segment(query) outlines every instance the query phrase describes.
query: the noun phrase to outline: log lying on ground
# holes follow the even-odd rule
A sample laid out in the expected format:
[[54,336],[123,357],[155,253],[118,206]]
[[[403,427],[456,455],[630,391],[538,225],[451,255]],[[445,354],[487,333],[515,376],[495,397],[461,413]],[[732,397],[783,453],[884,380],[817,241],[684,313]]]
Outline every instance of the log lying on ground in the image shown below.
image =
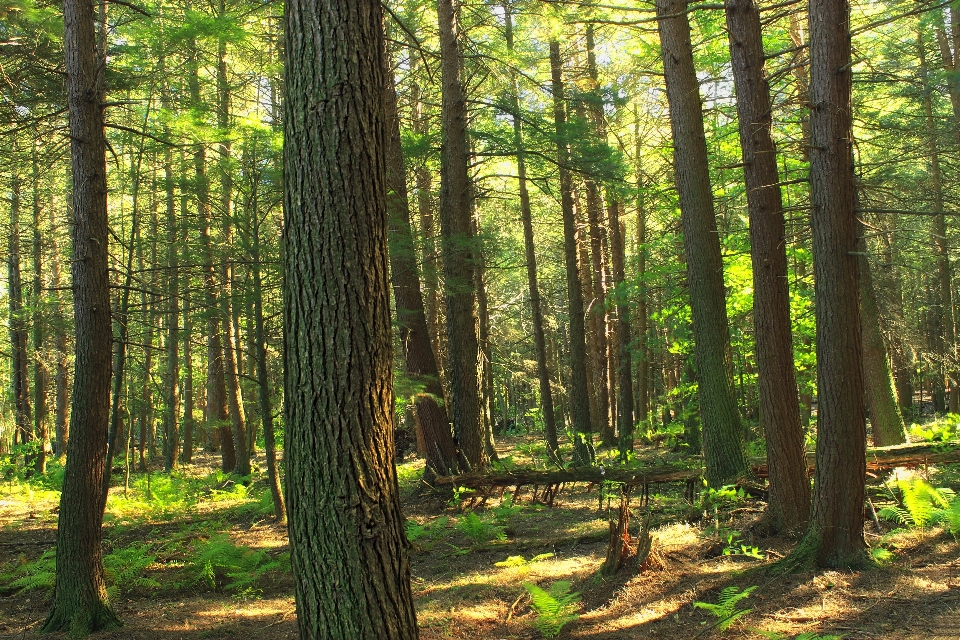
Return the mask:
[[[541,486],[575,482],[598,483],[604,481],[611,481],[633,486],[670,482],[697,481],[702,477],[702,468],[693,469],[677,465],[662,465],[633,469],[608,468],[601,466],[548,470],[525,470],[503,471],[486,474],[471,474],[437,477],[433,483],[438,486],[452,486],[472,488],[509,487],[536,485]],[[926,464],[960,462],[960,442],[910,444],[879,448],[867,448],[867,473],[875,473],[899,467],[908,467]],[[765,478],[768,472],[765,459],[754,458],[750,461],[753,472],[758,478]],[[808,470],[811,474],[815,464],[815,455],[810,452],[807,456]]]

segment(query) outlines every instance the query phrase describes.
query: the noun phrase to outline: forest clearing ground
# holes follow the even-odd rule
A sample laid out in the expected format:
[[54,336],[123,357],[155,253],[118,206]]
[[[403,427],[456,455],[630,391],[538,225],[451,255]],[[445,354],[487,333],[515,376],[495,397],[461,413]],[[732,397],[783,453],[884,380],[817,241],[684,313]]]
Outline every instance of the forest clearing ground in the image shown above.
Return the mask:
[[[564,626],[560,638],[621,639],[763,638],[758,631],[783,633],[787,639],[804,632],[899,640],[960,638],[960,545],[940,529],[893,532],[886,522],[882,536],[868,520],[867,541],[893,551],[895,557],[880,568],[866,571],[809,571],[778,577],[744,570],[770,563],[787,554],[792,543],[779,538],[751,539],[749,529],[763,503],[741,496],[727,497],[714,516],[695,522],[699,510],[682,501],[683,485],[651,487],[656,564],[638,574],[602,579],[599,572],[606,553],[607,513],[595,487],[579,484],[563,488],[552,507],[532,504],[532,491],[522,490],[517,504],[496,494],[471,512],[463,508],[480,497],[462,493],[458,500],[416,488],[422,461],[401,464],[400,475],[412,552],[413,587],[423,639],[539,639],[524,582],[546,587],[560,580],[572,582],[571,591],[580,593],[579,619]],[[195,557],[222,533],[247,555],[263,552],[259,568],[287,552],[286,530],[269,518],[269,490],[258,485],[248,491],[215,474],[217,458],[205,454],[178,485],[168,485],[160,473],[153,474],[154,506],[142,496],[143,478],[138,477],[127,501],[116,487],[105,532],[105,553],[142,544],[155,559],[141,572],[158,586],[140,585],[128,577],[112,601],[125,626],[94,638],[262,638],[268,640],[298,637],[289,569],[267,571],[244,589],[229,589],[229,570],[214,569],[213,587],[183,579]],[[0,576],[35,561],[55,543],[58,493],[41,485],[4,485],[0,489]],[[49,609],[50,589],[41,588],[15,593],[0,580],[0,638],[24,637],[38,626]],[[715,603],[723,587],[758,587],[738,608],[753,609],[722,635],[709,628],[717,618],[692,603]],[[540,451],[532,438],[501,438],[502,457],[513,456],[508,464],[527,465]],[[956,484],[957,472],[945,467],[937,486]],[[885,491],[881,483],[868,491],[880,509]]]

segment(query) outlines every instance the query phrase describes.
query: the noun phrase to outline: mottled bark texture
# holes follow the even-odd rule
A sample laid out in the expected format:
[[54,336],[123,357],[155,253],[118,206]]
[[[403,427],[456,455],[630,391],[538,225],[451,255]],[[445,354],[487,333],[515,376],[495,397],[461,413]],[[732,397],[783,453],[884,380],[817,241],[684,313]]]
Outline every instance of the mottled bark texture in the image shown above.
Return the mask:
[[21,203],[19,177],[14,173],[11,182],[10,230],[8,240],[8,274],[9,330],[11,341],[11,391],[14,403],[15,440],[22,444],[31,440],[33,436],[30,430],[31,412],[29,392],[27,341],[28,336],[26,328],[20,257],[20,227],[19,218]]
[[776,162],[776,150],[771,134],[772,124],[769,86],[764,71],[760,12],[755,0],[726,0],[726,13],[732,66],[736,90],[739,128],[748,200],[754,291],[754,321],[761,422],[766,442],[769,471],[768,519],[774,531],[800,531],[807,521],[810,502],[810,489],[804,456],[804,433],[801,425],[792,344],[783,205]]
[[656,6],[674,146],[675,180],[680,202],[688,287],[691,307],[706,477],[712,487],[732,482],[748,470],[743,447],[743,433],[733,387],[730,342],[725,300],[722,258],[710,180],[699,86],[694,66],[689,23],[684,0],[658,0]]
[[284,131],[284,267],[286,494],[299,633],[303,639],[418,638],[394,459],[391,332],[389,313],[385,167],[386,125],[383,111],[384,45],[381,4],[376,0],[289,1],[286,7]]
[[[522,122],[516,73],[511,71],[510,104],[512,112],[514,143],[517,164],[520,212],[523,229],[526,266],[536,353],[541,409],[545,427],[545,439],[550,457],[558,460],[559,452],[558,433],[547,356],[541,296],[539,290],[532,218],[532,211],[526,176],[526,156],[524,147]],[[514,43],[511,1],[503,2],[506,43],[509,51],[513,51]]]
[[810,91],[811,125],[810,182],[814,264],[818,409],[816,465],[811,517],[807,537],[800,547],[810,549],[817,565],[831,567],[855,565],[864,561],[863,510],[865,495],[865,453],[866,439],[857,253],[854,168],[852,152],[852,97],[851,40],[849,30],[849,6],[846,0],[811,0],[809,11],[811,66],[811,87]]
[[103,61],[98,54],[93,0],[68,0],[64,3],[66,76],[73,179],[73,249],[72,270],[76,335],[75,370],[69,441],[57,530],[55,587],[51,612],[41,627],[42,632],[66,631],[79,636],[121,624],[108,604],[102,561],[102,524],[105,495],[101,488],[104,474],[109,415],[112,335],[109,298],[107,195],[105,151]]
[[594,454],[591,438],[591,421],[590,396],[587,379],[587,362],[583,291],[581,287],[578,256],[577,228],[570,172],[570,153],[567,135],[565,93],[559,42],[554,40],[550,42],[550,56],[555,128],[557,139],[557,157],[559,173],[564,240],[564,254],[568,300],[570,365],[571,369],[570,388],[571,417],[574,431],[574,464],[579,465],[592,465]]
[[391,280],[397,309],[397,316],[406,374],[418,387],[414,397],[415,417],[422,435],[426,458],[424,472],[425,480],[431,482],[435,475],[452,475],[460,472],[458,456],[443,398],[438,369],[428,330],[424,300],[421,290],[410,218],[409,206],[401,144],[396,92],[392,73],[388,73],[385,80],[384,99],[388,131],[386,155],[387,185],[387,212],[390,235]]
[[487,465],[480,411],[478,368],[479,362],[479,342],[477,332],[476,288],[474,279],[473,246],[475,240],[471,231],[471,215],[466,122],[466,106],[461,79],[456,0],[438,0],[438,14],[441,54],[442,114],[441,190],[440,195],[442,248],[445,297],[448,362],[447,373],[450,386],[451,418],[465,464],[472,470],[481,470]]

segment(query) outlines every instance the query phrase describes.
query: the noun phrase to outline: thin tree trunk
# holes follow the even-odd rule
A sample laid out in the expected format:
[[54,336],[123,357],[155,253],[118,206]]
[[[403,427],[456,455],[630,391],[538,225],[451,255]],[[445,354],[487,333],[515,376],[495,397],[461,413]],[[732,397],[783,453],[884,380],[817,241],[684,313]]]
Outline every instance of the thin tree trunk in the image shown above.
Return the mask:
[[764,432],[770,469],[769,484],[768,517],[774,531],[800,532],[809,517],[810,491],[804,456],[804,433],[801,424],[792,343],[783,207],[773,138],[769,85],[765,76],[760,13],[756,0],[727,0],[726,17],[737,100],[737,107],[749,212],[754,291],[754,324],[760,400],[760,421]]
[[[56,365],[55,382],[55,422],[56,454],[58,458],[65,455],[69,438],[69,423],[68,419],[69,403],[67,352],[66,322],[63,311],[63,303],[59,293],[61,286],[60,252],[58,238],[59,230],[56,225],[55,210],[52,206],[50,210],[51,236],[51,288],[53,299],[52,322],[54,334],[53,342]],[[68,192],[68,219],[72,219],[72,178],[70,178]]]
[[[233,271],[231,259],[233,216],[233,185],[231,163],[231,144],[228,131],[230,126],[230,89],[227,75],[226,52],[226,40],[220,37],[218,44],[217,86],[218,96],[217,115],[218,125],[224,139],[219,145],[219,162],[221,199],[222,235],[221,241],[227,255],[221,257],[221,279],[222,289],[219,293],[225,388],[236,458],[235,473],[246,478],[251,472],[249,444],[247,440],[247,427],[239,378],[238,345],[235,335],[233,300]],[[225,0],[219,0],[219,16],[226,20]]]
[[[194,153],[195,190],[200,228],[201,252],[207,322],[206,330],[207,344],[207,370],[206,413],[207,420],[218,432],[221,451],[222,471],[229,473],[237,469],[237,457],[230,422],[224,368],[224,350],[222,342],[222,324],[219,312],[221,283],[216,271],[211,234],[211,219],[208,178],[206,172],[206,150],[203,144],[197,144]],[[201,107],[198,51],[195,39],[190,38],[188,42],[187,77],[191,101],[195,108]]]
[[[24,315],[20,255],[20,231],[19,218],[21,202],[21,185],[19,177],[13,172],[11,183],[10,231],[8,241],[8,279],[9,321],[12,360],[11,367],[11,387],[14,403],[14,419],[17,438],[22,445],[34,439],[30,426],[32,413],[30,403],[27,347],[28,337]],[[30,464],[35,463],[35,458],[31,455],[26,462]]]
[[[183,346],[184,380],[183,441],[181,459],[184,464],[192,464],[195,425],[194,412],[194,391],[192,349],[192,332],[193,328],[189,293],[183,298]],[[184,288],[188,293],[190,288],[188,279]]]
[[637,246],[637,277],[639,281],[639,293],[637,303],[637,329],[639,358],[638,362],[637,419],[641,424],[646,424],[649,416],[650,400],[650,357],[648,339],[649,326],[648,293],[646,282],[647,234],[647,215],[644,197],[644,183],[642,165],[642,154],[639,115],[635,109],[634,133],[636,141],[636,146],[637,216],[636,240]]
[[32,334],[33,340],[34,390],[33,416],[34,420],[34,434],[39,443],[35,465],[35,471],[40,474],[45,474],[49,445],[47,390],[48,386],[48,373],[44,354],[45,331],[45,320],[43,313],[42,250],[41,233],[40,176],[37,144],[32,149],[33,197],[33,216],[32,243],[33,281],[32,291],[33,321]]
[[[531,205],[526,176],[526,156],[523,139],[522,120],[518,96],[519,92],[515,73],[511,73],[510,103],[512,111],[515,150],[517,163],[521,221],[523,226],[526,266],[536,353],[541,409],[545,427],[545,436],[549,457],[559,461],[558,432],[547,356],[542,304],[538,282],[535,243],[533,229]],[[510,0],[503,3],[506,42],[509,51],[513,52],[514,46],[513,27]]]
[[583,293],[579,275],[577,235],[571,177],[569,172],[570,154],[567,135],[565,93],[559,44],[555,39],[550,44],[550,56],[558,162],[564,235],[564,252],[568,298],[571,379],[570,390],[571,413],[574,435],[574,463],[580,466],[593,464],[594,452],[590,434],[592,424],[590,406],[590,396],[587,383],[587,359]]
[[384,100],[388,131],[386,154],[387,186],[387,215],[390,243],[389,253],[392,286],[397,308],[397,319],[404,356],[405,372],[412,382],[423,387],[414,395],[415,416],[425,449],[424,479],[429,483],[438,475],[459,473],[459,460],[446,409],[442,402],[443,394],[426,316],[426,311],[417,271],[417,264],[409,214],[409,204],[401,146],[396,93],[392,74],[387,73]]
[[443,143],[441,169],[441,205],[443,260],[446,306],[446,325],[452,421],[460,450],[470,470],[481,471],[487,464],[481,421],[478,379],[479,352],[472,244],[476,241],[471,232],[471,216],[466,129],[467,114],[460,74],[460,57],[455,0],[438,0],[438,13],[440,36],[443,109]]
[[743,431],[733,389],[731,356],[723,277],[723,266],[710,180],[702,108],[693,57],[686,3],[682,0],[657,0],[657,13],[674,145],[675,180],[680,199],[688,286],[691,306],[706,477],[711,486],[717,487],[735,480],[748,470],[743,447]]
[[284,266],[286,484],[290,543],[299,634],[305,640],[416,639],[418,634],[394,460],[391,320],[389,312],[385,151],[387,133],[383,107],[384,45],[382,8],[378,0],[289,1],[285,7],[286,45],[284,119]]
[[179,299],[179,247],[181,239],[176,217],[175,202],[175,186],[172,165],[172,150],[168,148],[165,153],[164,168],[166,199],[167,251],[167,326],[164,427],[165,441],[165,468],[168,473],[176,466],[179,459],[180,440],[179,419],[180,400],[179,391],[180,364],[179,357],[179,322],[180,318]]
[[620,204],[611,197],[608,208],[608,221],[611,237],[612,274],[614,287],[621,290],[616,292],[616,305],[618,349],[618,392],[617,411],[620,458],[625,461],[629,458],[628,453],[633,451],[634,439],[633,390],[631,341],[632,339],[630,309],[627,303],[627,297],[622,290],[625,280],[625,252],[624,231],[620,219]]

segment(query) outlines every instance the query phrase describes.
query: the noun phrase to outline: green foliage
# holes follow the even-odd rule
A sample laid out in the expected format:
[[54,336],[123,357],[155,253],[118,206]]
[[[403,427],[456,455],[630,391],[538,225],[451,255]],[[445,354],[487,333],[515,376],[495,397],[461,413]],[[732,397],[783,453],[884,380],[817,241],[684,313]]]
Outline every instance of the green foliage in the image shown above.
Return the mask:
[[475,492],[475,490],[467,487],[460,487],[454,486],[452,498],[448,501],[448,505],[454,508],[458,509],[462,507],[464,496]]
[[883,508],[878,512],[878,516],[893,520],[908,527],[916,529],[924,529],[942,516],[945,509],[950,510],[952,502],[956,502],[955,496],[948,490],[934,488],[921,479],[917,478],[912,480],[902,480],[897,483],[901,493],[903,506],[891,506]]
[[744,544],[738,540],[741,534],[735,531],[727,534],[727,545],[724,549],[722,555],[729,556],[741,555],[757,559],[765,559],[764,555],[757,546],[748,545]]
[[405,530],[408,540],[412,543],[417,541],[425,537],[434,540],[441,536],[449,520],[446,516],[442,516],[422,525],[413,520],[407,520],[405,523]]
[[736,586],[730,586],[723,589],[716,604],[698,601],[693,603],[694,607],[709,611],[715,615],[718,620],[715,626],[721,632],[725,631],[738,619],[753,609],[737,609],[737,604],[748,596],[758,587],[752,586],[742,591]]
[[579,618],[577,610],[580,597],[580,593],[570,593],[571,582],[566,581],[557,581],[545,590],[534,584],[527,583],[523,585],[532,598],[531,607],[537,615],[533,625],[544,637],[551,638],[556,637],[565,625]]
[[109,585],[107,594],[114,598],[133,589],[147,589],[158,588],[162,585],[156,580],[144,575],[147,569],[156,562],[156,556],[150,552],[150,547],[142,543],[134,543],[129,546],[117,549],[104,556],[103,561],[105,575]]
[[456,528],[475,543],[479,544],[493,539],[500,540],[505,540],[506,536],[503,527],[487,521],[479,516],[474,512],[469,512],[457,522]]
[[274,560],[264,551],[258,551],[246,546],[234,544],[227,533],[221,533],[204,540],[195,541],[192,545],[191,554],[184,568],[184,580],[178,585],[187,587],[203,585],[218,591],[226,590],[239,591],[253,585],[266,573],[284,568],[289,560],[289,555],[285,554]]
[[532,564],[553,558],[553,554],[549,553],[534,555],[531,559],[527,560],[522,557],[524,556],[509,556],[506,560],[495,563],[495,566],[502,568],[510,568],[527,567]]
[[957,439],[960,435],[960,416],[953,414],[948,414],[927,424],[921,425],[915,423],[910,426],[910,440],[913,442],[925,441],[923,442],[945,442]]
[[13,594],[40,589],[52,590],[54,587],[56,562],[54,549],[48,549],[38,559],[32,562],[28,562],[24,559],[18,562],[10,571],[0,572],[0,593],[9,593]]

